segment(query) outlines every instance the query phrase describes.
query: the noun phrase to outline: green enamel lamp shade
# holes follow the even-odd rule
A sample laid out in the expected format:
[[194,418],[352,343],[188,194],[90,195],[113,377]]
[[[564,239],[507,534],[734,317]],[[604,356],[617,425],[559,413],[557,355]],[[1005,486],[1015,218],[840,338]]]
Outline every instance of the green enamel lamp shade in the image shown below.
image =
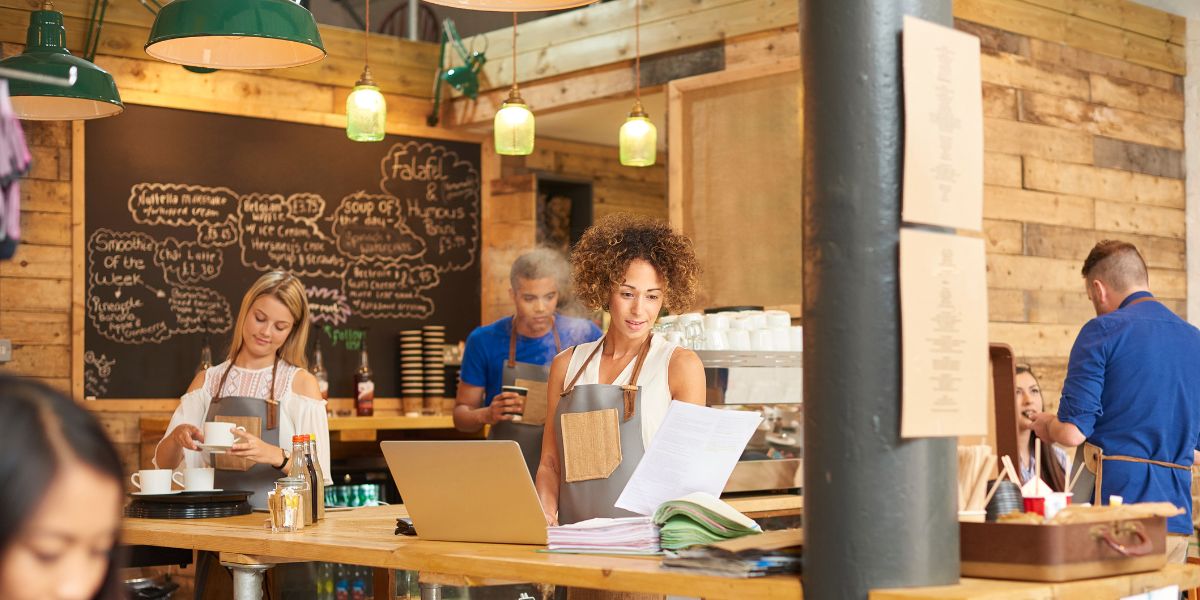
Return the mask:
[[84,120],[111,116],[121,113],[124,108],[112,76],[94,64],[70,53],[65,47],[65,31],[62,13],[51,10],[38,10],[31,13],[24,53],[0,61],[0,66],[52,77],[62,77],[74,66],[78,77],[73,85],[64,87],[12,78],[8,83],[12,106],[18,117],[25,120]]
[[158,12],[145,48],[147,54],[164,61],[188,66],[221,69],[262,69],[293,67],[320,61],[326,54],[315,20],[308,10],[289,0],[173,0]]

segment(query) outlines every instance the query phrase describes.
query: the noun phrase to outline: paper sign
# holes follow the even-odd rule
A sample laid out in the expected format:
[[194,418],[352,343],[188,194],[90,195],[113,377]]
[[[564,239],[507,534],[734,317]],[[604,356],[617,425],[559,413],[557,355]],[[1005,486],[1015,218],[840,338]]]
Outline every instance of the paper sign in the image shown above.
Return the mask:
[[980,435],[987,435],[987,413],[988,349],[986,271],[983,239],[906,229],[900,231],[900,289],[902,340],[902,382],[901,436],[905,438]]
[[905,118],[905,139],[902,219],[906,222],[980,231],[982,227],[983,177],[983,129],[979,39],[972,35],[905,15],[903,37],[903,75]]
[[743,451],[762,419],[758,411],[721,410],[676,401],[671,402],[663,422],[614,506],[642,515],[650,515],[664,502],[680,498],[695,492],[705,492],[714,497],[719,496]]

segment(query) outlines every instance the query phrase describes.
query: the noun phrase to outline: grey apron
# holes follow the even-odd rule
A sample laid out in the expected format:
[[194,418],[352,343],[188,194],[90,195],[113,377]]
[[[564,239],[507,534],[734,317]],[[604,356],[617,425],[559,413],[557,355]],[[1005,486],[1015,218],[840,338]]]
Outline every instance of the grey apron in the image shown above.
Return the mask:
[[[560,524],[569,524],[599,517],[620,517],[639,516],[635,513],[614,507],[615,503],[645,453],[642,437],[641,414],[641,394],[637,381],[643,364],[650,348],[652,334],[646,341],[636,360],[628,385],[598,384],[575,384],[604,344],[600,342],[582,365],[560,397],[555,415],[558,448],[560,460],[560,483],[558,499],[558,518]],[[568,482],[563,426],[563,416],[569,413],[587,413],[615,409],[619,418],[621,463],[608,477]]]
[[[258,417],[262,425],[260,438],[266,443],[281,447],[278,422],[278,404],[274,398],[275,372],[278,365],[278,360],[272,372],[269,399],[255,398],[240,396],[221,397],[211,402],[205,421],[211,421],[218,416]],[[272,465],[257,463],[245,471],[216,469],[214,473],[214,486],[219,489],[234,490],[244,490],[253,492],[249,499],[252,508],[267,509],[267,493],[274,489],[275,481],[284,475]],[[216,390],[220,393],[229,370],[227,367]],[[267,407],[273,407],[274,411],[269,411]]]
[[[531,477],[535,481],[538,467],[540,463],[544,426],[525,423],[517,423],[510,421],[500,421],[490,427],[488,440],[512,440],[518,443]],[[502,385],[509,386],[517,385],[518,379],[542,382],[548,382],[549,374],[549,366],[515,361],[517,337],[515,317],[510,335],[509,355],[502,371]],[[556,322],[551,326],[555,342],[556,354],[562,350]]]

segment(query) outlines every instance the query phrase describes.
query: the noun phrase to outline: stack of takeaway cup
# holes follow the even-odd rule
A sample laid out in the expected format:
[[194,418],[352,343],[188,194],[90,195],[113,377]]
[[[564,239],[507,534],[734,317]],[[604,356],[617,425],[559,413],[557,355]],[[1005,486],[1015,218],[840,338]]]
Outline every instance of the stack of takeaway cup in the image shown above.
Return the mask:
[[422,329],[402,330],[399,335],[400,341],[400,382],[402,410],[405,416],[420,416],[422,409],[425,390],[425,373],[423,361],[424,354]]
[[427,325],[422,328],[423,348],[424,394],[423,413],[427,415],[441,414],[443,410],[443,403],[445,387],[445,362],[444,357],[445,327],[441,325]]

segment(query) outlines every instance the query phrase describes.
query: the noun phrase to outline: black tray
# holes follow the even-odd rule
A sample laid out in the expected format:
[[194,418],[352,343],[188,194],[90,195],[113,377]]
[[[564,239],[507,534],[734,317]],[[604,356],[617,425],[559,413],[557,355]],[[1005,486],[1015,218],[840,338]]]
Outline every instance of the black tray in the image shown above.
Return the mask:
[[136,496],[131,495],[132,501],[125,509],[125,516],[137,518],[184,519],[224,517],[251,514],[252,508],[247,500],[254,492],[238,490],[226,490],[218,492],[184,492],[170,495]]

